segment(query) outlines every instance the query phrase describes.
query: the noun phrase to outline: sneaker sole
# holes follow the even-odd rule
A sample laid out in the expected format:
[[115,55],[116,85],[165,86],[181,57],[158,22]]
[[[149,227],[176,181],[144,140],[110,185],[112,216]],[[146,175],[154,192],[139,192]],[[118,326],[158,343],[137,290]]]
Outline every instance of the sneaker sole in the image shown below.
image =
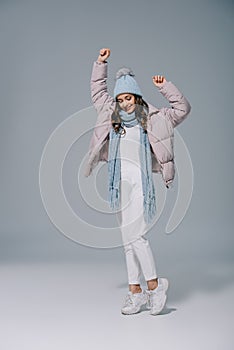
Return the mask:
[[121,310],[121,313],[124,315],[131,315],[139,313],[141,310],[142,309],[139,310],[135,312],[126,312]]

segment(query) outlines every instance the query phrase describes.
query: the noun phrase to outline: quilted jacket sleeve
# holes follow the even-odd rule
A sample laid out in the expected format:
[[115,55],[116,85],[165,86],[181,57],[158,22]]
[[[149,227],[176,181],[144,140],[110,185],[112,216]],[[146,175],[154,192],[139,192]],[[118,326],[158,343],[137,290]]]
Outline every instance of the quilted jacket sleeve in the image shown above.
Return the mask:
[[181,123],[187,116],[191,110],[191,106],[187,99],[183,95],[175,85],[170,81],[166,81],[162,86],[158,87],[159,92],[168,100],[171,106],[171,108],[163,107],[161,110],[170,120],[173,126],[174,127],[175,127]]
[[91,85],[91,97],[93,104],[95,108],[98,112],[105,106],[109,106],[114,104],[114,99],[108,94],[107,87],[107,72],[108,66],[107,62],[103,62],[103,63],[96,61],[95,61],[93,65],[93,66],[90,85]]

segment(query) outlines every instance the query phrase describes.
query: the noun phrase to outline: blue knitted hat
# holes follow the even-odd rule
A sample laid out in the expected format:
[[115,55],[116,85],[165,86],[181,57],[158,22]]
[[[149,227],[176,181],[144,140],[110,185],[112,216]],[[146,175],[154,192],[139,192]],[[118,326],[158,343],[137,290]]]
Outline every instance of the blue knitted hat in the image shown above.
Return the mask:
[[114,98],[116,98],[119,94],[126,93],[136,94],[137,95],[142,96],[141,90],[140,89],[136,81],[133,77],[134,77],[132,70],[126,67],[122,67],[124,68],[119,69],[116,74],[116,82],[114,90]]

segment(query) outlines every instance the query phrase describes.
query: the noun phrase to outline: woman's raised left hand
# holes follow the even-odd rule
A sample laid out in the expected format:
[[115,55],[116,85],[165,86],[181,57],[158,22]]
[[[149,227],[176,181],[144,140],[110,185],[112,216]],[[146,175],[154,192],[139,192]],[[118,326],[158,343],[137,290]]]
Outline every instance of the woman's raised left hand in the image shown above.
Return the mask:
[[156,75],[152,77],[153,82],[155,86],[159,87],[163,85],[166,81],[165,77],[161,75]]

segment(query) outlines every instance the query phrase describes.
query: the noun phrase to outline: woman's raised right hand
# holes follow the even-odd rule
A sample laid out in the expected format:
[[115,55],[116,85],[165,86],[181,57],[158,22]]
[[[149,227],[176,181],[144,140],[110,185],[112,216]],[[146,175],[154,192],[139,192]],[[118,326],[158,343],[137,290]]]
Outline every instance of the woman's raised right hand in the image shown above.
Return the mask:
[[108,48],[102,48],[99,52],[98,60],[99,62],[103,62],[107,60],[107,59],[110,55],[110,49]]

